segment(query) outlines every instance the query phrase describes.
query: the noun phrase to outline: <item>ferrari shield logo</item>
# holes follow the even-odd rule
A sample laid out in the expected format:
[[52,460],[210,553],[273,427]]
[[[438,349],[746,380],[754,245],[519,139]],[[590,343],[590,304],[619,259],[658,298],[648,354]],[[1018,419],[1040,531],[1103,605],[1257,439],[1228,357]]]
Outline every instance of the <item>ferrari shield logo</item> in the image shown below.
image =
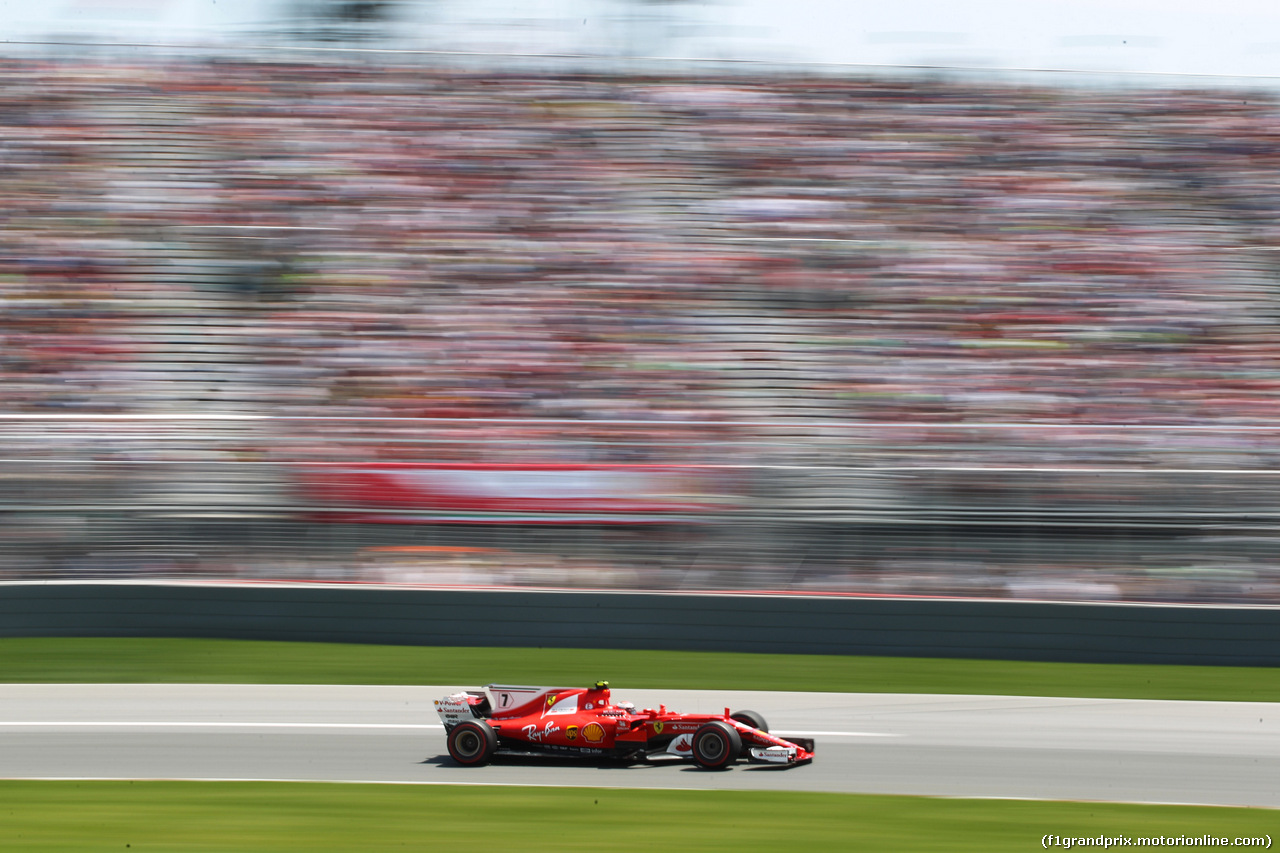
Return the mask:
[[578,727],[571,725],[566,728],[566,737],[569,742],[575,741],[578,735]]
[[654,734],[661,734],[663,730],[664,726],[663,722],[654,722]]

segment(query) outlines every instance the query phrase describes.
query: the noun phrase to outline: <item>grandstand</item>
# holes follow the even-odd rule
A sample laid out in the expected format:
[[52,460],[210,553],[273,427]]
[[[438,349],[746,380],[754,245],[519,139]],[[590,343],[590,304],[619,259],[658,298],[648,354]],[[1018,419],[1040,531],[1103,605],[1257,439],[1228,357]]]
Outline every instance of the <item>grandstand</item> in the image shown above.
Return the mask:
[[[962,80],[763,73],[628,74],[230,58],[122,59],[102,55],[2,61],[0,181],[8,206],[0,253],[7,535],[19,541],[5,573],[131,572],[145,553],[156,571],[337,578],[474,577],[477,562],[503,582],[1269,602],[1280,589],[1270,560],[1280,365],[1276,341],[1277,101],[1227,88],[1071,89]],[[320,464],[499,465],[624,472],[627,466],[711,466],[736,473],[713,512],[621,519],[662,529],[658,536],[537,506],[477,526],[473,507],[398,507],[413,524],[335,523],[318,504],[296,472]],[[384,551],[396,547],[490,548],[486,551]]]

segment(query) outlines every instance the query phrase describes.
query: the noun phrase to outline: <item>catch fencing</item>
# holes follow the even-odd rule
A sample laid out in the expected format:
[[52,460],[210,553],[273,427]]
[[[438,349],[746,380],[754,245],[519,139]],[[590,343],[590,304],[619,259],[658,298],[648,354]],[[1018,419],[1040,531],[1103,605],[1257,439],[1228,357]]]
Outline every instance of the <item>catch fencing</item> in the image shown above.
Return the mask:
[[973,596],[995,598],[1267,604],[1280,602],[1277,525],[1280,515],[1279,429],[1243,427],[1230,431],[1175,427],[732,422],[669,424],[502,419],[316,418],[161,414],[154,416],[12,416],[0,419],[6,453],[0,460],[0,580],[167,578],[333,581],[448,586]]

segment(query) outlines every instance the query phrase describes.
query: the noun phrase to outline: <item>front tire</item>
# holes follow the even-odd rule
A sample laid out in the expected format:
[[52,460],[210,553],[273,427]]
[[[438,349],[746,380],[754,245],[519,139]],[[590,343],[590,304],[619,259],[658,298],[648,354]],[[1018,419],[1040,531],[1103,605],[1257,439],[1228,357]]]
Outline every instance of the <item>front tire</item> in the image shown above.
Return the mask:
[[760,731],[767,733],[769,730],[768,725],[764,717],[757,712],[749,710],[741,710],[731,714],[730,718]]
[[481,766],[489,763],[497,747],[497,737],[491,726],[483,720],[466,720],[454,726],[448,733],[447,744],[450,755],[460,766]]
[[706,769],[724,769],[733,764],[738,758],[742,750],[741,738],[737,730],[725,723],[718,721],[704,723],[695,733],[692,742],[692,752],[695,762]]

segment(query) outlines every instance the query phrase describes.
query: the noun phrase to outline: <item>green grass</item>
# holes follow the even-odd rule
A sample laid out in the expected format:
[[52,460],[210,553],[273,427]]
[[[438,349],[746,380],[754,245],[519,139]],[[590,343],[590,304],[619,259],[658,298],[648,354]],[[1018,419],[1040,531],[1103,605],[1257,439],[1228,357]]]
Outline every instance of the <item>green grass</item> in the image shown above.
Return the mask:
[[714,850],[937,851],[1026,851],[1038,849],[1045,834],[1080,837],[1127,836],[1252,837],[1278,833],[1280,817],[1274,810],[1015,801],[983,801],[834,794],[600,789],[181,782],[0,782],[0,849],[16,851],[164,851],[168,853],[219,851],[286,853],[290,851],[506,850],[530,853]]
[[1280,668],[1038,663],[999,661],[605,650],[456,648],[180,639],[0,638],[0,682],[78,683],[83,682],[425,684],[481,684],[495,682],[576,685],[607,678],[616,689],[649,688],[747,689],[793,691],[950,693],[1200,700],[1280,701]]

